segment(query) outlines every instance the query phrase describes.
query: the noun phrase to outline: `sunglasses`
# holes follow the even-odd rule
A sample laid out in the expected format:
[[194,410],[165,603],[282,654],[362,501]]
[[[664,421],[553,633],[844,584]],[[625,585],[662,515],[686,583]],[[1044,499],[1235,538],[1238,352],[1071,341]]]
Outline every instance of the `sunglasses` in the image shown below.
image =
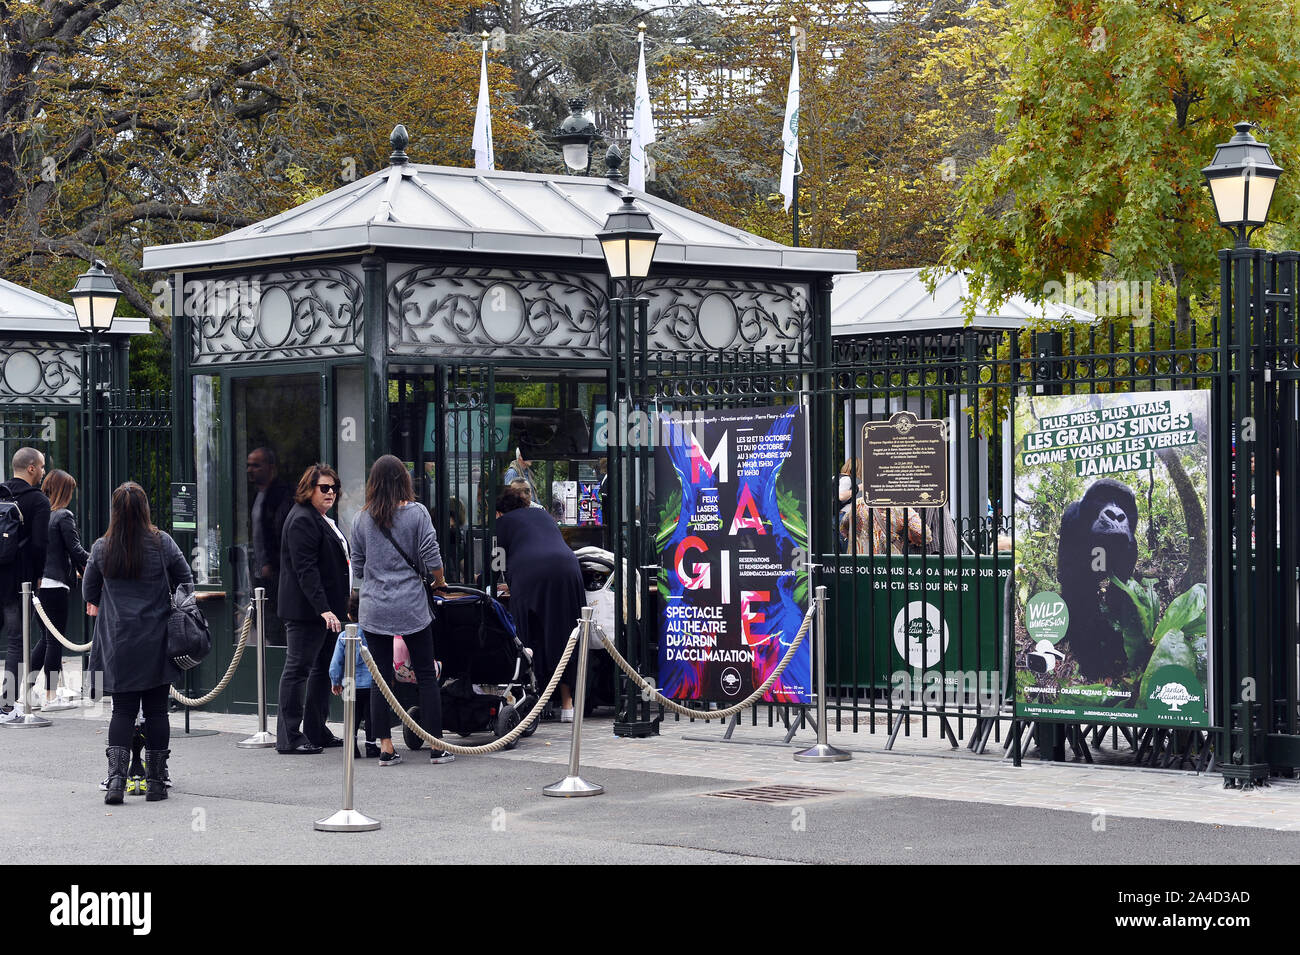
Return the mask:
[[320,483],[315,486],[319,490],[324,494],[336,494],[338,489],[336,484],[329,483]]

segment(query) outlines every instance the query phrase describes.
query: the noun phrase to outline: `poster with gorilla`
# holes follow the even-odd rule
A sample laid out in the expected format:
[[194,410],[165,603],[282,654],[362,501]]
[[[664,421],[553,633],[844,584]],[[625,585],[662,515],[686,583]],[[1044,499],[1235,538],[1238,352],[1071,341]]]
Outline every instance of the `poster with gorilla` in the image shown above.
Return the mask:
[[1014,654],[1016,714],[1025,718],[1206,728],[1210,722],[1212,635],[1208,630],[1209,422],[1208,390],[1125,394],[1019,397],[1015,404],[1015,588]]

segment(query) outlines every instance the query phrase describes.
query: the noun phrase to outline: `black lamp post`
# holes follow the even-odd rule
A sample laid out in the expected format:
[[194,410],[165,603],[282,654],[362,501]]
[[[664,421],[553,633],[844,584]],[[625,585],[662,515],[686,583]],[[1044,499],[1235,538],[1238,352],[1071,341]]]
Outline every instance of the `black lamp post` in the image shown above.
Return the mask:
[[[649,645],[644,621],[636,610],[644,595],[635,582],[629,588],[624,576],[638,582],[642,574],[654,571],[652,555],[645,552],[640,522],[648,514],[647,447],[644,442],[624,449],[621,444],[623,434],[641,434],[648,438],[645,428],[630,428],[630,417],[639,404],[644,412],[645,397],[648,297],[634,297],[635,283],[648,277],[660,234],[654,227],[649,214],[637,206],[630,195],[625,195],[619,208],[608,216],[604,230],[597,235],[614,290],[623,287],[624,295],[610,298],[610,331],[611,379],[617,400],[618,438],[608,445],[608,473],[613,475],[609,522],[614,529],[612,547],[614,554],[614,593],[629,593],[623,652],[644,673],[652,662],[645,658]],[[626,677],[622,677],[621,707],[614,726],[614,735],[643,737],[657,733],[657,721],[651,718],[649,704]]]
[[1201,170],[1211,193],[1220,225],[1234,234],[1236,247],[1247,247],[1250,234],[1265,224],[1276,183],[1283,170],[1273,162],[1267,145],[1254,139],[1250,131],[1254,125],[1248,122],[1235,123],[1236,134],[1226,143],[1218,144],[1212,163]]
[[592,144],[599,134],[595,124],[585,116],[586,101],[581,98],[574,98],[568,102],[572,113],[562,121],[555,135],[555,139],[560,145],[566,166],[575,173],[590,174]]
[[[1278,273],[1278,254],[1249,247],[1249,236],[1266,223],[1274,188],[1282,170],[1273,161],[1267,145],[1254,140],[1249,122],[1236,123],[1236,135],[1217,147],[1213,162],[1202,169],[1220,225],[1234,235],[1234,248],[1220,250],[1220,360],[1225,379],[1217,397],[1219,417],[1228,432],[1216,457],[1217,510],[1232,517],[1232,529],[1217,521],[1219,577],[1234,595],[1232,616],[1224,615],[1219,629],[1231,642],[1221,657],[1228,671],[1221,683],[1225,720],[1218,761],[1227,785],[1248,788],[1269,778],[1268,735],[1272,725],[1272,674],[1269,666],[1275,548],[1274,529],[1273,385],[1270,381],[1271,345],[1291,336],[1283,329],[1271,333],[1260,309],[1267,309],[1275,297],[1268,292],[1269,282],[1292,282]],[[1252,545],[1254,527],[1267,528]],[[1282,333],[1273,343],[1264,339],[1278,331]]]
[[79,328],[89,334],[89,343],[81,346],[83,403],[86,425],[84,429],[88,442],[88,451],[83,478],[87,508],[87,524],[92,539],[100,533],[102,514],[101,503],[108,489],[104,485],[108,471],[103,465],[103,446],[100,433],[100,411],[103,368],[101,335],[111,330],[117,304],[122,294],[109,274],[105,271],[103,262],[96,260],[88,271],[79,275],[73,288],[69,290]]

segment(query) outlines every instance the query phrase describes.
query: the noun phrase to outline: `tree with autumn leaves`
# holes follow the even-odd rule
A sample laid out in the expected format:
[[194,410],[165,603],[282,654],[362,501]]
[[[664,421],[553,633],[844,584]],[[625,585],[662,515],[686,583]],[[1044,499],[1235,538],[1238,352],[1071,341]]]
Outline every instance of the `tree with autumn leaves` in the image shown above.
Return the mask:
[[972,271],[972,290],[996,302],[1016,291],[1041,299],[1047,286],[1072,274],[1084,280],[1112,279],[1155,283],[1158,297],[1170,298],[1180,333],[1217,301],[1217,250],[1231,243],[1218,224],[1199,170],[1212,159],[1215,145],[1230,138],[1234,121],[1252,120],[1282,166],[1292,169],[1277,186],[1264,243],[1292,247],[1300,240],[1300,112],[1294,93],[1300,86],[1300,2],[1283,0],[1267,3],[1166,0],[1011,0],[1003,45],[1010,75],[998,98],[998,128],[1002,141],[963,176],[957,199],[957,225],[944,249],[943,264]]
[[[610,137],[623,138],[631,107],[637,20],[648,23],[647,57],[659,136],[650,191],[727,223],[788,243],[791,219],[779,203],[780,132],[790,63],[789,16],[807,33],[801,60],[802,244],[857,249],[863,269],[937,265],[970,270],[974,287],[994,300],[1016,290],[1033,296],[1066,276],[1154,280],[1181,319],[1214,295],[1215,249],[1224,244],[1197,172],[1238,118],[1257,120],[1284,168],[1300,143],[1300,124],[1289,92],[1298,87],[1296,0],[1261,5],[1143,0],[900,0],[887,15],[865,0],[759,5],[730,0],[639,8],[624,0],[561,5],[522,0],[476,5],[460,0],[416,0],[397,6],[346,0],[44,0],[0,6],[0,259],[5,277],[60,297],[93,256],[107,260],[134,309],[169,328],[138,265],[143,246],[210,237],[278,212],[384,165],[393,123],[409,127],[415,161],[467,167],[478,64],[478,30],[496,30],[489,65],[498,169],[561,172],[549,136],[572,94],[583,94]],[[1282,178],[1267,242],[1294,245],[1300,172]]]
[[[0,259],[5,277],[60,298],[92,258],[105,259],[132,307],[167,333],[169,326],[138,266],[144,246],[209,237],[281,211],[312,193],[333,188],[385,165],[390,130],[400,120],[419,133],[420,160],[460,165],[468,151],[478,68],[477,49],[455,33],[470,6],[461,0],[376,4],[338,0],[139,0],[43,0],[39,3],[0,4],[0,223]],[[497,154],[506,164],[523,151],[530,134],[505,110],[496,119]],[[503,97],[512,95],[509,73],[497,68],[492,80]]]

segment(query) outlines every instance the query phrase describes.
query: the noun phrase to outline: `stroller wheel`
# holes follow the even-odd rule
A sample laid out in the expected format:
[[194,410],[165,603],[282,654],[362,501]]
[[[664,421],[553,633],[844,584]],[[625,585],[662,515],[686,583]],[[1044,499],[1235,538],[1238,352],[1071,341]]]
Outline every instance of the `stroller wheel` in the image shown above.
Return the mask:
[[[412,751],[418,751],[424,745],[424,741],[403,723],[402,728],[403,740],[408,749]],[[419,709],[418,705],[414,705],[408,708],[409,715],[418,723],[419,721]]]
[[[497,716],[494,731],[496,738],[500,739],[516,727],[521,720],[518,710],[512,705],[507,704],[502,706]],[[504,748],[509,751],[518,745],[516,741]]]
[[[536,698],[527,695],[520,703],[517,711],[519,722],[528,715],[536,704]],[[523,739],[530,737],[535,733],[540,721],[536,719],[522,734]]]

